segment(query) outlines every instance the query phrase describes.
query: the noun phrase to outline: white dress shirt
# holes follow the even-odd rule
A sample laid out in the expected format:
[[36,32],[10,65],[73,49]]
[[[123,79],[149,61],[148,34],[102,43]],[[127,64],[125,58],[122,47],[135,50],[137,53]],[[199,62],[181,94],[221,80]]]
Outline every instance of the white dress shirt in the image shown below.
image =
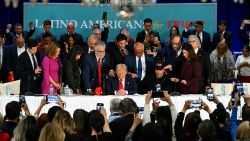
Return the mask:
[[[196,32],[196,34],[198,38],[200,37],[200,40],[202,44],[203,38],[202,30],[200,33]],[[198,36],[199,36],[199,37],[198,37]]]
[[[34,70],[37,68],[34,68],[34,63],[32,58],[32,54],[27,50],[27,52],[31,61],[33,69]],[[37,65],[38,65],[36,57],[34,57]]]
[[18,57],[21,53],[25,52],[26,48],[25,50],[25,46],[21,47],[21,48],[17,46],[17,51]]
[[[235,66],[237,69],[238,67],[241,63],[246,62],[249,64],[250,64],[250,55],[249,57],[245,57],[242,55],[238,56],[238,57],[236,61]],[[245,66],[241,68],[240,71],[240,75],[243,76],[250,76],[250,68]]]
[[[146,74],[146,62],[145,55],[144,52],[141,58],[142,66],[142,73],[141,80],[143,80]],[[139,57],[136,56],[136,65],[138,69],[138,63]]]

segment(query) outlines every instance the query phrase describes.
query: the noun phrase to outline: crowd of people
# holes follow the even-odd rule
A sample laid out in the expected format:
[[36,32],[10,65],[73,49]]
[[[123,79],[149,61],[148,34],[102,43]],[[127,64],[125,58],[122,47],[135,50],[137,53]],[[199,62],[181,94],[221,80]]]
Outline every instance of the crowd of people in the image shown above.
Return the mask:
[[[233,80],[237,71],[237,79],[242,82],[250,82],[249,33],[246,20],[243,20],[239,31],[239,36],[245,45],[242,50],[243,55],[239,56],[236,61],[230,49],[232,40],[232,33],[227,30],[227,25],[226,21],[220,21],[218,25],[219,31],[214,34],[212,40],[209,33],[203,30],[204,26],[202,21],[191,22],[186,26],[181,35],[178,26],[172,26],[169,36],[165,43],[161,42],[159,33],[152,29],[153,21],[149,18],[144,19],[144,29],[136,35],[136,40],[132,39],[127,28],[123,28],[116,37],[115,42],[107,42],[109,31],[107,23],[107,19],[104,19],[104,29],[102,32],[98,24],[93,25],[93,34],[89,35],[85,44],[81,34],[75,32],[75,26],[73,22],[67,23],[67,32],[57,39],[54,33],[51,32],[51,20],[45,20],[43,24],[43,31],[35,36],[35,26],[30,22],[30,31],[23,31],[22,24],[16,24],[13,33],[10,25],[7,25],[7,30],[0,35],[0,82],[8,82],[21,79],[21,85],[20,89],[21,93],[38,94],[56,94],[63,93],[63,87],[68,86],[76,94],[97,94],[95,95],[108,94],[122,95],[131,94],[144,94],[151,90],[156,90],[155,85],[162,84],[162,90],[175,91],[182,93],[204,93],[211,83],[216,82],[229,82]],[[187,38],[189,42],[185,43],[183,38]],[[32,35],[36,38],[31,39]],[[195,29],[191,29],[193,25]],[[151,85],[154,81],[154,86]]]
[[[241,110],[240,104],[240,96],[236,91],[234,103],[230,100],[226,109],[215,94],[213,102],[217,107],[212,111],[206,102],[201,100],[201,105],[196,110],[192,110],[191,100],[187,100],[183,106],[182,110],[178,112],[177,111],[168,92],[164,90],[164,97],[161,102],[165,102],[168,106],[159,106],[160,101],[152,98],[152,91],[149,91],[145,97],[145,103],[143,107],[138,107],[134,99],[128,98],[121,99],[117,97],[110,100],[110,115],[108,116],[104,106],[98,107],[88,112],[83,109],[75,109],[72,117],[69,112],[64,109],[62,99],[58,95],[58,106],[54,106],[49,109],[47,113],[39,114],[46,103],[45,97],[41,99],[41,102],[35,113],[30,113],[28,105],[25,101],[21,103],[16,101],[8,102],[5,108],[6,115],[3,117],[0,112],[0,141],[57,141],[102,141],[151,141],[155,140],[160,141],[231,141],[246,141],[250,139],[250,95],[246,94],[243,97],[245,103]],[[209,119],[202,120],[200,111],[203,110],[209,114]],[[242,111],[241,114],[242,120],[237,119],[237,113],[238,109]],[[150,111],[150,102],[152,102],[152,111]],[[143,113],[138,111],[143,108]],[[23,113],[19,111],[25,111]]]

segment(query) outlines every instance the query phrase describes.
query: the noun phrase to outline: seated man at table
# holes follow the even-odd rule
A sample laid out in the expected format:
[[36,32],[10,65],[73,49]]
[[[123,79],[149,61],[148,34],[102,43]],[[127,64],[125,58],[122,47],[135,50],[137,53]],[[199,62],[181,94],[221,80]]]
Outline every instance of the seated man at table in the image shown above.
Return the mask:
[[119,95],[123,96],[129,94],[129,95],[137,93],[137,86],[136,81],[132,78],[127,76],[127,68],[125,64],[118,64],[116,67],[116,77],[110,77],[107,83],[107,88],[108,94]]

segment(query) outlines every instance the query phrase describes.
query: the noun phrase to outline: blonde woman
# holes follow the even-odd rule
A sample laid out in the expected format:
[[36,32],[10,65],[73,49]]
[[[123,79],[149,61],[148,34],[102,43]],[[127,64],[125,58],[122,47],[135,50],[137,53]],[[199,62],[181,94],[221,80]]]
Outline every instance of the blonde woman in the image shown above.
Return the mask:
[[65,135],[62,128],[57,124],[53,123],[47,123],[42,130],[40,134],[39,141],[64,141],[65,137]]
[[249,121],[245,121],[241,123],[237,129],[236,136],[236,141],[245,141],[250,140],[250,123]]

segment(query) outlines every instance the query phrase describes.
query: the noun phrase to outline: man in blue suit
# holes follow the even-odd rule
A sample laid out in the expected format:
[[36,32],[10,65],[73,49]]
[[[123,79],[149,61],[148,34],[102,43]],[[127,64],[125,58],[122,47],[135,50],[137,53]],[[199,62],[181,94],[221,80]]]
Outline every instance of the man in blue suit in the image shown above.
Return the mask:
[[117,64],[116,69],[116,73],[117,77],[110,77],[108,82],[107,85],[107,90],[109,94],[124,96],[125,95],[129,95],[137,93],[137,85],[135,79],[128,76],[127,75],[127,66],[124,64]]
[[[83,60],[82,65],[83,74],[82,77],[83,77],[84,91],[86,91],[91,93],[95,92],[97,87],[103,89],[101,90],[105,90],[105,83],[106,75],[108,75],[110,64],[110,59],[108,53],[107,55],[105,49],[107,48],[103,42],[97,42],[94,48],[95,52],[94,52],[87,54]],[[103,93],[105,91],[101,92]]]
[[[201,43],[201,48],[208,53],[211,53],[212,52],[211,39],[210,34],[204,31],[203,32],[204,25],[203,27],[203,22],[201,21],[196,21],[193,25],[193,23],[187,25],[184,30],[183,29],[182,35],[184,38],[188,38],[190,34],[191,35],[196,35],[199,39]],[[195,29],[190,30],[191,26],[195,25]]]
[[147,93],[147,88],[145,88],[146,82],[149,75],[152,74],[154,66],[154,62],[153,58],[144,53],[144,44],[138,42],[134,44],[134,54],[127,56],[125,60],[125,63],[128,69],[128,74],[130,74],[132,78],[136,78],[137,80],[138,88],[138,92],[139,94],[143,94]]
[[[26,51],[26,48],[25,41],[24,37],[18,37],[16,40],[16,44],[12,45],[9,49],[10,65],[10,72],[11,70],[14,74],[15,75],[16,75],[15,70],[16,72],[16,67],[18,60],[19,55]],[[17,76],[15,76],[15,81],[17,78]]]

